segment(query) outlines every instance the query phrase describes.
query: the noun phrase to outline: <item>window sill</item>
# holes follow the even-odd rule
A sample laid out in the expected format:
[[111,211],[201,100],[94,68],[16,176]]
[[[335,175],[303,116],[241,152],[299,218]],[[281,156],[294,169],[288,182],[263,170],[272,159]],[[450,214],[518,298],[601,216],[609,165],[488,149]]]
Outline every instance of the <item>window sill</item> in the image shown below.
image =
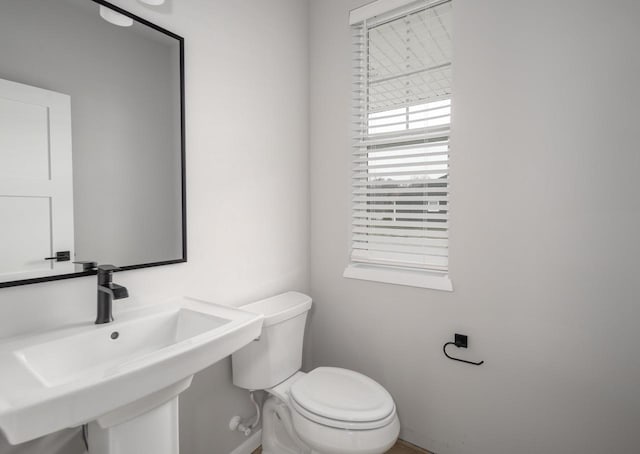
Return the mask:
[[343,277],[348,278],[400,285],[431,289],[445,291],[453,291],[452,283],[447,275],[428,271],[404,269],[364,264],[350,263],[343,273]]

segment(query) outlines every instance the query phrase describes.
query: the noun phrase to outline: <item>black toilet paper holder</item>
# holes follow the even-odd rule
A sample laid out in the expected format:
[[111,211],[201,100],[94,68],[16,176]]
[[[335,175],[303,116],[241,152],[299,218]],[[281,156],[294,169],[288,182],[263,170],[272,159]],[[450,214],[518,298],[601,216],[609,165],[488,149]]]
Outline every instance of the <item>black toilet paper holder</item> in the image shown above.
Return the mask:
[[468,336],[466,335],[456,333],[454,338],[454,342],[448,342],[444,344],[443,349],[444,355],[449,359],[469,364],[477,366],[482,365],[485,361],[474,362],[450,356],[447,352],[447,346],[454,345],[459,348],[468,348]]

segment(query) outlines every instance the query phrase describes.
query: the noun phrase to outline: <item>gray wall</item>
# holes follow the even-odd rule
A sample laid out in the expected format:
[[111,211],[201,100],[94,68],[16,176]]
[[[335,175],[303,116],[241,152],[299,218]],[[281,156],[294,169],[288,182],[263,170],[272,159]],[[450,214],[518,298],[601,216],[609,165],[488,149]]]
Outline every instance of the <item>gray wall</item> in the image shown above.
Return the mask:
[[[368,2],[361,0],[312,0],[311,5],[311,286],[315,304],[308,361],[313,365],[336,365],[360,370],[384,384],[396,399],[402,424],[402,437],[440,454],[573,453],[636,452],[640,405],[639,329],[640,193],[638,138],[640,59],[640,3],[631,0],[597,1],[454,0],[454,129],[451,160],[452,189],[451,274],[455,291],[450,293],[345,279],[341,275],[348,262],[350,193],[350,36],[347,24],[348,10]],[[478,368],[445,359],[440,348],[456,331],[470,335],[470,348],[459,355],[487,362]]]
[[0,78],[6,79],[70,95],[72,108],[74,212],[76,259],[129,265],[182,258],[180,167],[179,66],[177,41],[138,24],[128,28],[117,27],[99,18],[97,4],[84,0],[5,0],[0,8]]
[[[189,295],[232,305],[237,305],[289,290],[308,291],[308,115],[307,2],[303,0],[242,0],[230,2],[219,0],[170,0],[161,8],[146,7],[135,0],[117,0],[117,4],[186,37],[187,172],[189,263],[120,273],[115,281],[128,287],[131,297],[115,303],[116,313],[137,304],[160,302],[177,295]],[[237,414],[247,417],[253,412],[246,391],[234,388],[230,378],[230,360],[225,360],[197,375],[191,387],[181,398],[181,446],[183,454],[228,454],[246,438],[242,434],[228,432],[228,419]],[[95,278],[82,278],[44,284],[0,289],[0,338],[76,323],[91,323],[95,316]],[[34,448],[36,454],[52,454],[58,440],[67,436],[62,434],[47,441],[47,449]],[[30,453],[27,446],[12,449],[0,438],[0,454]],[[59,452],[65,454],[76,454],[77,439]]]

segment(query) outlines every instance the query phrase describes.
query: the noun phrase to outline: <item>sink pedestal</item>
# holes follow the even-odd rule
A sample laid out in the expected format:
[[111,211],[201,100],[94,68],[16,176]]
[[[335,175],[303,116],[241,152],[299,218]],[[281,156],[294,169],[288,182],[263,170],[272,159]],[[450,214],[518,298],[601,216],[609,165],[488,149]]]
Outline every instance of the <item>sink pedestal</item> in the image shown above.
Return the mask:
[[164,454],[179,454],[179,430],[178,395],[190,386],[192,377],[189,378],[140,400],[108,414],[89,424],[88,429],[88,440],[91,454],[139,454],[143,453]]
[[138,454],[142,453],[165,454],[179,454],[178,417],[178,396],[170,401],[145,414],[127,422],[105,429],[100,427],[97,422],[90,423],[88,429],[88,440],[91,454]]

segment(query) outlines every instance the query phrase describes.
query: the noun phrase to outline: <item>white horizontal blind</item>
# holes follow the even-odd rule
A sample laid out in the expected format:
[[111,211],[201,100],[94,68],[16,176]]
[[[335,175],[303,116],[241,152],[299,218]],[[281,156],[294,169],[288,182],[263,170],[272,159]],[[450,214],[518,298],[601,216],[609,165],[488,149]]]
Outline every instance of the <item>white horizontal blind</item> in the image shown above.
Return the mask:
[[352,261],[393,266],[424,269],[446,273],[448,269],[449,219],[449,141],[451,118],[451,1],[415,2],[391,17],[368,20],[353,26],[354,50],[353,120],[355,131],[353,151]]

